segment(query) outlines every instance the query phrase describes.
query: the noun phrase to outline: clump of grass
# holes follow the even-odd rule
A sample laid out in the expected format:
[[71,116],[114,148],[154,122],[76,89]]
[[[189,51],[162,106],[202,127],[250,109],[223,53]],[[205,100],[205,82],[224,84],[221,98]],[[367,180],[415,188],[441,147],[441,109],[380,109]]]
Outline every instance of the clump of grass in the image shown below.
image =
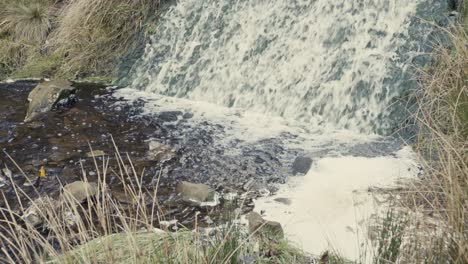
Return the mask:
[[53,5],[54,1],[50,0],[36,0],[32,1],[24,0],[12,1],[4,0],[0,0],[0,75],[9,75],[17,70],[22,68],[25,64],[33,58],[37,57],[42,53],[41,48],[44,44],[51,30],[54,17],[54,10]]
[[390,207],[387,212],[387,213],[382,219],[382,221],[379,226],[377,242],[376,251],[373,257],[373,264],[390,263],[396,263],[400,255],[400,251],[402,246],[404,233],[407,226],[407,220],[405,215],[402,215],[396,212],[396,210]]
[[102,75],[113,75],[116,68],[108,66],[118,64],[117,60],[128,50],[134,47],[149,21],[155,15],[160,1],[148,0],[75,0],[68,3],[60,12],[58,19],[58,25],[50,40],[52,49],[65,55],[60,74],[76,77],[76,76],[93,74]]
[[60,77],[73,79],[77,78],[95,76],[110,78],[115,77],[123,55],[137,48],[146,38],[146,32],[150,32],[159,7],[159,0],[71,0],[67,1],[51,0],[0,0],[0,54],[0,75],[9,75],[13,73],[14,77],[29,77],[37,75],[56,75]]
[[[403,205],[422,214],[421,221],[412,227],[421,231],[411,235],[406,243],[411,250],[402,252],[404,259],[429,263],[441,263],[441,259],[446,263],[468,263],[468,214],[468,90],[468,36],[462,25],[445,32],[449,37],[452,44],[448,47],[440,47],[435,49],[434,56],[436,64],[425,71],[421,72],[423,89],[418,101],[419,105],[419,110],[416,115],[416,119],[419,125],[418,143],[416,147],[424,173],[422,178],[414,182],[414,186],[404,194]],[[423,222],[433,221],[436,223],[428,224]]]
[[16,69],[20,67],[24,64],[29,52],[29,50],[27,46],[20,42],[17,42],[10,39],[4,38],[5,39],[0,38],[0,75],[8,75]]
[[46,38],[52,27],[52,21],[50,5],[52,1],[46,0],[18,0],[16,1],[0,0],[0,32],[10,34],[15,41],[24,41],[32,43],[42,43]]

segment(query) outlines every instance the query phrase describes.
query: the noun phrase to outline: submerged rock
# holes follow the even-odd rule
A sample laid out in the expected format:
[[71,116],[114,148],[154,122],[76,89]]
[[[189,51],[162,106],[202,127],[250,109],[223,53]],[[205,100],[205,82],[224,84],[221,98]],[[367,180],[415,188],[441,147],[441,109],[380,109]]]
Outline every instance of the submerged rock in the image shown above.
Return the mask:
[[151,160],[162,162],[170,160],[176,156],[176,152],[174,149],[167,145],[160,143],[156,141],[150,141],[149,143],[148,158]]
[[77,181],[67,185],[63,188],[63,192],[61,196],[61,200],[64,201],[69,201],[79,203],[83,202],[84,200],[89,198],[97,194],[98,190],[97,184],[92,182],[91,183],[89,182]]
[[280,197],[276,198],[273,200],[279,203],[287,205],[291,205],[292,203],[292,201],[288,198],[287,198]]
[[184,181],[182,181],[177,184],[176,188],[176,192],[184,201],[194,203],[198,205],[203,205],[210,206],[217,205],[218,201],[216,192],[210,187],[206,185],[202,184],[197,184],[191,183]]
[[30,93],[28,97],[29,106],[26,117],[24,121],[27,122],[31,121],[40,115],[45,113],[49,111],[60,101],[65,98],[68,98],[75,90],[70,82],[63,80],[56,80],[54,81],[44,82],[37,85]]
[[91,151],[87,153],[86,154],[87,157],[95,157],[106,156],[106,153],[104,151],[100,150],[93,150],[95,151]]
[[247,219],[249,224],[249,231],[252,235],[254,233],[261,236],[265,236],[271,238],[282,238],[284,237],[284,233],[281,224],[277,222],[272,221],[268,221],[262,218],[261,215],[255,212],[252,212],[247,215]]

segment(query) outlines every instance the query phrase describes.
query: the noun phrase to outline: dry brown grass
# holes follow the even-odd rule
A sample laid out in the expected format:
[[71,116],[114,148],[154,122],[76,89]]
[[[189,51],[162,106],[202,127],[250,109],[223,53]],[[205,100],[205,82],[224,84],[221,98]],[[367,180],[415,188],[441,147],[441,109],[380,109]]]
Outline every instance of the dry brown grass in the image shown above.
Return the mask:
[[[157,223],[159,213],[156,200],[157,192],[149,193],[142,188],[140,178],[134,169],[130,160],[116,153],[117,165],[120,171],[113,171],[109,165],[109,158],[102,159],[102,163],[94,160],[98,175],[97,182],[99,190],[94,198],[83,204],[77,203],[71,199],[65,199],[60,202],[55,202],[48,198],[42,203],[38,212],[48,230],[46,235],[41,230],[22,221],[21,216],[26,210],[27,205],[20,202],[26,197],[32,204],[33,200],[20,188],[12,182],[21,208],[16,212],[10,207],[8,201],[6,208],[1,209],[2,221],[2,231],[0,235],[1,256],[5,257],[4,261],[8,263],[43,263],[58,257],[63,253],[70,251],[78,244],[85,243],[99,237],[106,237],[119,232],[129,235],[130,240],[145,230],[147,236],[157,235],[151,232]],[[136,201],[130,207],[122,205],[112,198],[105,180],[111,175],[118,177],[130,200]],[[94,254],[80,255],[82,263],[97,263],[92,258],[103,258]],[[122,257],[123,259],[136,257],[138,251],[135,247],[134,253]],[[73,256],[73,261],[64,260],[60,263],[77,263]],[[147,206],[148,199],[152,199],[152,206]],[[2,197],[6,201],[12,198]],[[83,175],[86,182],[86,175]]]
[[0,32],[11,34],[15,41],[23,41],[31,43],[42,43],[46,38],[52,27],[53,8],[50,7],[54,4],[51,0],[34,0],[30,1],[26,0],[16,0],[16,1],[0,0]]
[[446,31],[451,41],[451,47],[441,47],[435,50],[434,55],[436,65],[421,73],[422,77],[423,93],[419,98],[419,110],[416,117],[420,130],[418,136],[417,150],[424,173],[423,177],[419,180],[414,182],[414,186],[404,195],[404,205],[422,214],[421,218],[413,222],[412,228],[418,230],[410,235],[407,243],[409,250],[405,251],[406,256],[401,257],[412,263],[468,263],[468,206],[468,44],[468,36],[462,25],[450,31]]
[[70,0],[60,11],[58,18],[58,25],[50,38],[50,47],[55,51],[65,55],[61,71],[62,74],[73,76],[95,74],[109,75],[109,69],[117,69],[109,66],[117,64],[116,60],[122,56],[124,52],[132,48],[146,24],[151,17],[155,17],[159,6],[159,0]]
[[[22,221],[21,217],[28,207],[26,203],[22,202],[26,197],[30,204],[34,201],[21,188],[12,182],[20,207],[18,211],[11,208],[8,202],[13,197],[1,197],[7,202],[5,208],[0,208],[0,263],[120,263],[124,264],[135,263],[197,263],[201,264],[222,263],[237,263],[239,256],[255,257],[257,263],[306,263],[307,259],[302,252],[282,241],[274,244],[275,256],[264,256],[262,252],[255,251],[253,235],[246,233],[238,222],[241,210],[234,211],[235,208],[225,208],[227,222],[212,229],[212,234],[208,235],[182,228],[175,232],[164,232],[155,228],[165,215],[158,203],[159,177],[154,186],[143,186],[142,181],[143,175],[139,175],[128,155],[121,155],[116,146],[115,163],[111,166],[109,157],[94,159],[97,175],[93,181],[99,186],[97,194],[83,203],[78,203],[69,196],[57,203],[57,199],[42,198],[40,203],[36,200],[35,204],[39,207],[38,216],[45,220],[42,227],[35,227]],[[115,200],[106,182],[112,176],[118,179],[131,203],[124,205]],[[263,241],[259,241],[260,245],[270,246],[272,242],[267,239]],[[83,172],[83,180],[87,181],[86,174]],[[17,170],[22,171],[17,164]]]
[[[51,75],[73,79],[79,77],[100,76],[110,78],[114,77],[124,54],[133,50],[145,40],[147,29],[153,27],[152,22],[157,16],[159,0],[9,0],[0,0],[0,78],[4,75],[10,75],[14,77],[43,77]],[[20,45],[21,50],[13,48]],[[34,66],[41,63],[41,67]]]

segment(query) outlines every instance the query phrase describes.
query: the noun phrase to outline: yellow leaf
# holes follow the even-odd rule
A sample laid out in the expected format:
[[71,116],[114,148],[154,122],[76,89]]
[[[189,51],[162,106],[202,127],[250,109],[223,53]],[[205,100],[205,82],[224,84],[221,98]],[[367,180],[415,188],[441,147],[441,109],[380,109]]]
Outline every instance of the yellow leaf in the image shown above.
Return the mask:
[[46,177],[46,174],[44,166],[41,166],[40,171],[39,169],[39,173],[40,177]]

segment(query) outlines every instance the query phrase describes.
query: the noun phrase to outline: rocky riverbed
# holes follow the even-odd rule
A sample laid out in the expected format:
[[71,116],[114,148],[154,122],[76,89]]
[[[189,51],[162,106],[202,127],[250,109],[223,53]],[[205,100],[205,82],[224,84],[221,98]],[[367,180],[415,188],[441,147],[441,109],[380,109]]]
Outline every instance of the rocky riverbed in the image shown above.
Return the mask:
[[[67,192],[80,203],[89,204],[88,198],[96,192],[94,183],[105,184],[105,192],[118,204],[134,209],[135,197],[128,194],[129,186],[141,187],[142,192],[148,194],[147,198],[138,197],[150,211],[156,203],[159,212],[154,215],[154,227],[163,229],[181,227],[185,228],[214,226],[225,222],[226,205],[244,215],[253,210],[255,198],[280,194],[264,202],[256,211],[267,216],[275,214],[274,204],[287,206],[303,204],[278,190],[288,177],[294,175],[318,184],[313,195],[308,195],[304,205],[325,198],[331,204],[322,203],[316,211],[323,207],[335,208],[339,204],[334,204],[335,189],[346,179],[348,172],[342,171],[332,187],[327,179],[314,178],[329,175],[318,169],[322,158],[346,156],[373,157],[390,155],[401,147],[401,142],[392,138],[366,137],[354,137],[346,133],[333,135],[316,132],[290,129],[266,132],[256,139],[242,134],[250,129],[257,133],[262,126],[245,130],[238,126],[248,113],[220,114],[225,120],[221,122],[215,118],[202,118],[206,113],[196,108],[164,105],[166,101],[155,95],[144,97],[145,93],[128,96],[128,90],[87,83],[75,83],[66,89],[65,96],[61,97],[52,94],[42,97],[47,104],[28,102],[38,92],[30,93],[38,86],[38,81],[19,81],[0,84],[0,164],[1,171],[0,190],[4,195],[0,200],[0,207],[13,212],[18,223],[35,225],[47,237],[47,229],[38,213],[45,201],[55,206],[61,203]],[[358,189],[365,191],[368,185],[376,183],[379,179],[370,174]],[[344,191],[344,196],[355,192],[351,187]],[[332,190],[319,195],[324,187]],[[12,219],[12,215],[3,215],[2,219]],[[38,106],[37,110],[27,109],[34,105]],[[308,212],[307,206],[299,209]],[[275,127],[268,124],[266,129]],[[157,191],[156,197],[150,196]]]
[[[240,141],[234,141],[229,148],[215,144],[216,137],[222,137],[225,128],[217,124],[204,124],[194,127],[187,122],[192,116],[190,112],[175,111],[161,112],[151,117],[139,115],[145,102],[143,100],[130,103],[123,103],[113,95],[116,87],[82,83],[73,85],[75,91],[50,110],[31,120],[24,122],[28,108],[28,96],[38,81],[20,81],[0,84],[0,165],[3,170],[1,189],[7,199],[0,200],[0,206],[5,208],[7,204],[15,210],[19,210],[20,204],[27,205],[33,200],[44,195],[54,198],[58,197],[63,186],[81,180],[96,182],[103,161],[108,162],[110,170],[118,171],[117,152],[127,161],[128,157],[146,189],[150,194],[158,184],[158,202],[164,211],[166,219],[176,219],[186,226],[190,226],[197,210],[205,214],[214,213],[207,221],[217,221],[216,210],[203,209],[195,204],[179,202],[176,185],[182,181],[206,184],[222,198],[223,194],[231,197],[249,192],[244,203],[247,211],[253,206],[251,199],[276,191],[276,183],[283,183],[290,172],[306,172],[312,161],[303,157],[293,164],[293,159],[280,160],[283,156],[294,157],[300,150],[285,150],[279,141],[266,140],[253,144],[244,144]],[[123,203],[129,203],[118,179],[113,175],[106,180],[114,197]],[[22,189],[26,195],[21,195],[18,201],[13,184]],[[41,169],[46,177],[40,177]],[[100,168],[96,169],[95,158]]]

